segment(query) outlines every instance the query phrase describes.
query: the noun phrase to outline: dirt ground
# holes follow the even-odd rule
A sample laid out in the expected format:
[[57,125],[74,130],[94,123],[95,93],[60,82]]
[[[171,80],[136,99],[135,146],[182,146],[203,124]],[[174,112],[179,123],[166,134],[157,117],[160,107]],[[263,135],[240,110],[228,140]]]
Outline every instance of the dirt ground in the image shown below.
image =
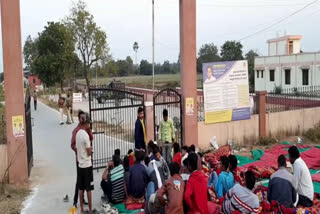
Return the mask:
[[28,186],[20,187],[16,187],[9,185],[4,185],[4,186],[0,193],[0,214],[19,214],[21,210],[22,206],[22,203],[29,194],[30,192],[28,188]]

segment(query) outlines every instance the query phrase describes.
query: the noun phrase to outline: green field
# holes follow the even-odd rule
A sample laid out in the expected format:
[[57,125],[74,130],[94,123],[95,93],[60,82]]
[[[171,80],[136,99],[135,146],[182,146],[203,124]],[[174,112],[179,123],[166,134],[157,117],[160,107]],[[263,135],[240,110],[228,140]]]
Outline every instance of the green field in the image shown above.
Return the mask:
[[[134,87],[147,88],[152,88],[152,76],[130,76],[126,77],[104,78],[98,78],[97,80],[97,84],[99,85],[103,84],[107,84],[113,80],[114,79],[118,81],[120,81],[125,82],[126,86]],[[155,75],[155,88],[160,89],[169,87],[173,88],[176,87],[180,87],[180,83],[181,79],[180,74],[168,74],[162,75],[158,74],[160,75]],[[202,88],[202,75],[198,74],[197,78],[198,88]],[[94,77],[91,81],[91,84],[94,85],[96,84],[96,80]],[[77,80],[77,82],[85,84],[85,80]]]

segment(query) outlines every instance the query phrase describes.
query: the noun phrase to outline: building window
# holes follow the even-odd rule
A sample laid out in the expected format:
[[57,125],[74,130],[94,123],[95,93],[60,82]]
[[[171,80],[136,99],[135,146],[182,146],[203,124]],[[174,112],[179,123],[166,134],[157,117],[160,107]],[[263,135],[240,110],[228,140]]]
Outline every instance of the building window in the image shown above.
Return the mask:
[[33,79],[33,84],[37,83],[36,82],[36,79],[34,77]]
[[269,70],[270,74],[269,72],[270,76],[270,82],[274,82],[275,80],[275,70]]
[[293,54],[293,41],[289,41],[289,54]]
[[264,78],[263,73],[264,75],[264,71],[262,69],[261,74],[261,78]]
[[309,69],[302,69],[302,84],[305,85],[309,85]]
[[257,70],[257,78],[259,78],[259,70]]
[[289,69],[285,69],[285,83],[286,85],[290,85],[291,83],[291,70]]

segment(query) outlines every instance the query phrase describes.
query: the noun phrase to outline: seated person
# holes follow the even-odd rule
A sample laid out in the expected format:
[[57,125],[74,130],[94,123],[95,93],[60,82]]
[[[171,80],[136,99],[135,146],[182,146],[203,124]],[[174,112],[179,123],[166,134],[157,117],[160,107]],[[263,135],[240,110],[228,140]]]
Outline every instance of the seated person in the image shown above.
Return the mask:
[[185,184],[186,184],[189,179],[191,173],[190,172],[187,166],[188,166],[188,158],[186,158],[183,162],[183,167],[181,169],[181,178],[184,180]]
[[130,167],[134,165],[135,161],[134,153],[132,149],[129,149],[127,154],[129,159],[129,163]]
[[180,147],[178,143],[174,143],[173,145],[174,155],[172,161],[173,162],[174,162],[178,163],[181,168],[181,164],[182,156],[180,151]]
[[155,157],[154,161],[155,160],[158,162],[160,162],[160,166],[162,167],[164,178],[164,180],[166,180],[170,178],[170,173],[169,168],[164,158],[162,157],[158,146],[155,145],[153,149],[153,152]]
[[230,155],[228,156],[229,162],[229,169],[232,174],[233,174],[235,184],[236,183],[238,183],[243,186],[244,184],[244,180],[243,176],[242,176],[240,171],[237,166],[238,165],[238,161],[236,156],[234,155]]
[[181,155],[182,157],[181,162],[181,166],[184,167],[188,167],[185,165],[183,165],[183,162],[186,158],[187,160],[188,154],[188,150],[189,150],[187,146],[183,146],[181,150]]
[[145,166],[140,163],[144,160],[144,152],[137,150],[139,151],[135,151],[135,157],[136,161],[134,165],[130,168],[130,172],[128,190],[128,194],[133,197],[138,199],[144,197],[146,192],[147,182],[148,184],[148,178]]
[[255,185],[256,180],[254,175],[251,171],[247,171],[245,174],[245,187],[242,186],[238,183],[235,184],[228,192],[225,196],[225,200],[223,202],[222,209],[224,214],[231,214],[236,211],[246,214],[247,213],[258,213],[260,205],[258,196],[253,193],[252,191]]
[[[182,214],[184,213],[183,204],[184,190],[185,186],[184,182],[180,176],[179,177],[180,167],[177,162],[172,162],[169,166],[170,170],[171,178],[165,182],[163,186],[158,190],[157,195],[161,205],[166,208],[165,209],[165,213],[169,213],[167,214],[173,213]],[[165,197],[165,195],[167,199],[167,203]]]
[[124,174],[126,186],[126,191],[128,190],[128,186],[130,174],[130,164],[129,157],[127,156],[125,156],[123,160]]
[[185,202],[188,207],[189,211],[188,213],[196,213],[207,214],[209,213],[208,208],[208,203],[207,186],[208,180],[206,176],[199,170],[198,169],[198,155],[195,153],[191,153],[188,157],[188,168],[191,173],[190,177],[186,186],[184,197]]
[[289,155],[289,159],[290,161],[293,166],[293,171],[296,183],[296,185],[295,186],[299,195],[298,198],[298,205],[300,205],[306,207],[312,207],[313,205],[314,189],[310,172],[307,166],[304,161],[300,158],[300,154],[298,148],[295,146],[291,146],[288,151]]
[[283,205],[288,208],[293,208],[296,201],[296,197],[297,195],[296,191],[294,187],[295,183],[295,179],[293,175],[286,170],[286,159],[284,155],[280,155],[278,158],[278,167],[279,167],[278,171],[273,174],[270,179],[268,187],[268,192],[267,196],[269,203],[273,200],[277,201],[279,204]]
[[232,173],[228,171],[229,165],[229,160],[226,156],[222,156],[221,159],[221,172],[218,178],[218,180],[215,172],[211,173],[213,174],[210,180],[209,184],[212,183],[217,194],[218,199],[219,198],[222,198],[228,191],[228,190],[232,188],[234,184],[234,178]]
[[119,156],[115,155],[114,155],[112,159],[113,161],[113,169],[110,170],[110,173],[108,177],[108,173],[109,169],[108,167],[106,168],[104,173],[103,174],[103,178],[101,182],[101,186],[105,195],[106,196],[107,196],[109,201],[114,204],[121,203],[124,201],[125,196],[124,175],[124,169],[122,165],[121,164],[121,160]]

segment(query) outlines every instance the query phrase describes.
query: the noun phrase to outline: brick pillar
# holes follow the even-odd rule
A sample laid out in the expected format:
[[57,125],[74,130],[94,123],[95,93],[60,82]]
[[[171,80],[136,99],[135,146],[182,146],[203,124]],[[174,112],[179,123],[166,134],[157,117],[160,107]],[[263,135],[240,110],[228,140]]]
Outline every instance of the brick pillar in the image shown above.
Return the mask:
[[147,142],[148,140],[147,144],[150,140],[154,140],[154,118],[153,101],[147,99],[147,101],[145,101],[145,120],[146,126]]
[[22,136],[13,136],[12,118],[15,116],[22,116],[24,123],[24,131],[25,129],[25,113],[23,89],[22,47],[21,42],[20,15],[20,9],[19,0],[1,0],[2,41],[3,49],[3,59],[5,90],[5,100],[6,118],[7,132],[6,130],[7,137],[8,165],[11,165],[9,169],[9,182],[15,184],[22,184],[28,181],[28,172],[27,155],[26,138],[25,134]]
[[266,91],[260,91],[256,92],[257,96],[258,96],[257,103],[257,107],[259,114],[259,137],[266,137]]
[[[182,85],[182,90],[183,120],[182,122],[183,126],[183,140],[184,144],[189,146],[193,144],[197,147],[198,141],[198,137],[197,102],[197,73],[196,50],[196,0],[180,0],[180,63]],[[186,103],[187,97],[189,101],[193,99],[193,114],[186,115]]]

